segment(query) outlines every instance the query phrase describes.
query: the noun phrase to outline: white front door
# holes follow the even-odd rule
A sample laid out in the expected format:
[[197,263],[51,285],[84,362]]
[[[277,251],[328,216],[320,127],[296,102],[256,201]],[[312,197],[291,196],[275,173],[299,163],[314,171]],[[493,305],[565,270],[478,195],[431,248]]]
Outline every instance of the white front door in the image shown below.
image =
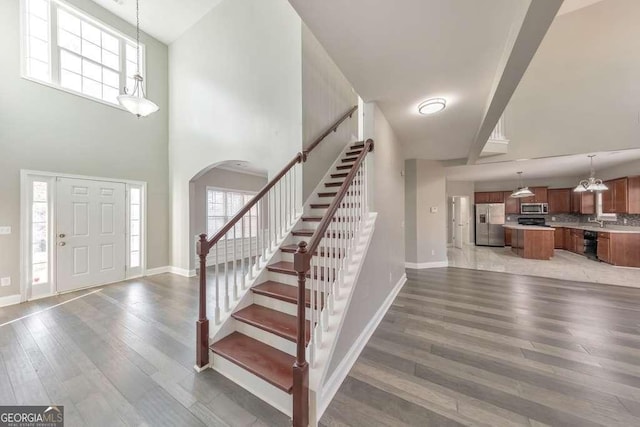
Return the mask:
[[58,178],[56,192],[56,237],[57,293],[118,281],[125,279],[126,248],[125,243],[126,227],[125,184],[81,179]]

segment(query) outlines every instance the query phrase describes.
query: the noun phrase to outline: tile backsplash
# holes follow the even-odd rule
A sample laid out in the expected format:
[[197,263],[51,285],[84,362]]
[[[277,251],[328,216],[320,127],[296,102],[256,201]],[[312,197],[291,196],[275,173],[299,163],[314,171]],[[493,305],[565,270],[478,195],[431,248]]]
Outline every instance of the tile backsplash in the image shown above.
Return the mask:
[[[616,225],[620,225],[633,226],[637,227],[640,226],[640,215],[634,214],[636,215],[628,214],[617,214],[617,221],[607,221],[606,224]],[[593,218],[594,215],[589,216],[585,215],[582,215],[582,221],[587,223],[588,218]],[[626,219],[626,224],[625,222]]]
[[[522,215],[510,214],[506,216],[506,222],[517,223],[519,217],[544,217],[547,223],[553,222],[572,223],[587,223],[589,218],[594,218],[595,215],[560,214],[546,215]],[[640,215],[622,214],[617,214],[617,221],[608,221],[605,223],[612,225],[616,225],[640,227]]]

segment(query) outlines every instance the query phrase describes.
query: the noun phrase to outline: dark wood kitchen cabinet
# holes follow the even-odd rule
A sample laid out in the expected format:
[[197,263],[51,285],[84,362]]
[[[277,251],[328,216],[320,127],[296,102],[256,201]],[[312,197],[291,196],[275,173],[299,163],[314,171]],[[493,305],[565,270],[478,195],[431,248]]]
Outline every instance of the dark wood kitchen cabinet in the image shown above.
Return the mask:
[[571,213],[582,214],[595,214],[595,194],[591,192],[571,192]]
[[618,233],[598,232],[598,240],[597,255],[599,260],[616,266],[635,267],[640,267],[640,233]]
[[599,232],[597,240],[597,256],[600,261],[607,263],[611,263],[611,248],[610,233]]
[[531,187],[530,189],[534,194],[533,196],[520,199],[524,203],[548,203],[548,191],[547,187]]
[[554,248],[557,249],[564,249],[564,231],[565,229],[561,227],[557,227],[555,228],[554,239]]
[[571,213],[571,189],[549,189],[547,193],[548,199],[549,214]]
[[569,228],[564,228],[563,231],[563,249],[571,251],[572,249],[572,244],[571,229]]
[[629,213],[629,200],[628,177],[607,181],[605,183],[609,189],[602,193],[603,203],[603,212],[608,213]]
[[508,192],[503,192],[503,196],[505,205],[505,214],[509,215],[510,214],[520,215],[520,199],[509,197],[513,193],[510,191],[506,191]]
[[512,244],[512,229],[506,228],[504,228],[505,238],[505,246],[511,246]]
[[476,192],[474,196],[475,204],[492,203],[504,203],[504,197],[502,191],[497,191],[495,192]]
[[628,177],[628,200],[629,214],[640,214],[640,176],[636,176],[632,177]]
[[582,255],[584,254],[584,231],[579,229],[571,229],[571,246],[569,250],[575,253]]

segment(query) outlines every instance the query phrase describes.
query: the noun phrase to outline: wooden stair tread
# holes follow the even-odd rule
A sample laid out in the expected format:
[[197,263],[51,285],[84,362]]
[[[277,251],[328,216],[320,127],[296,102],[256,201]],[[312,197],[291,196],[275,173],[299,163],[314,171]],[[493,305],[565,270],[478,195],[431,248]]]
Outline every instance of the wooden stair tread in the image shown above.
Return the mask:
[[353,162],[357,160],[357,157],[346,157],[348,158],[344,158],[341,160],[343,164],[344,163]]
[[318,195],[320,197],[335,197],[337,194],[337,192],[319,192]]
[[347,156],[351,157],[352,156],[359,156],[357,155],[361,154],[362,150],[361,149],[359,150],[355,150],[347,152],[346,155]]
[[364,143],[362,142],[360,143],[355,144],[350,147],[351,149],[355,149],[364,148]]
[[[293,342],[297,342],[297,317],[265,307],[255,304],[253,304],[232,314],[233,319],[246,323]],[[305,344],[309,342],[310,332],[310,324],[307,320],[305,330],[306,333]]]
[[293,383],[293,372],[292,367],[295,361],[295,357],[281,351],[259,341],[238,332],[235,332],[215,343],[210,348],[214,353],[234,363],[266,381],[276,387],[290,394],[292,393]]
[[330,204],[321,203],[319,204],[310,204],[310,207],[313,209],[325,209],[329,208]]
[[349,172],[340,172],[342,173],[337,173],[331,174],[331,178],[342,178],[347,177],[348,173]]
[[[257,286],[251,288],[253,293],[280,300],[289,303],[297,305],[297,287],[274,281],[266,281]],[[311,307],[311,291],[307,288],[305,291],[305,304],[307,307]],[[322,299],[324,302],[324,298],[322,295]]]
[[340,181],[342,182],[329,182],[325,183],[325,187],[339,187],[343,185],[344,181]]
[[301,229],[299,230],[294,230],[292,233],[292,235],[297,236],[313,236],[313,233],[316,231],[312,229]]
[[346,170],[351,169],[353,165],[340,165],[336,167],[338,168],[336,169],[341,170]]
[[[290,245],[287,245],[280,248],[281,251],[287,253],[294,253],[298,250],[298,245],[294,244]],[[341,257],[341,254],[339,250],[336,250],[338,257]],[[318,255],[318,252],[317,249],[314,253],[314,257]],[[324,253],[324,249],[321,253],[321,256],[325,257]],[[332,253],[330,250],[329,252],[330,256]]]

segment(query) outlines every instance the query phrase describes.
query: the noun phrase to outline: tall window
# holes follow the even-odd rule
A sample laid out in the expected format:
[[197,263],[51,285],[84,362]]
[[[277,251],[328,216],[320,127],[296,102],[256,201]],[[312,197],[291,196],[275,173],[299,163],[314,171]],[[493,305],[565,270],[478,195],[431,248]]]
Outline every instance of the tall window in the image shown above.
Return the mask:
[[[220,230],[242,207],[252,199],[255,193],[243,192],[211,188],[207,188],[207,232],[210,237]],[[251,228],[251,237],[257,237],[257,210],[254,206],[243,219],[244,225],[244,233],[247,237]],[[240,221],[235,227],[236,238],[242,238],[242,224]],[[226,236],[233,237],[233,229],[232,228]]]
[[130,234],[129,251],[130,255],[129,266],[132,268],[140,267],[141,263],[141,188],[131,187],[129,192],[130,198],[130,207],[129,205],[130,213]]
[[31,249],[32,263],[32,267],[31,276],[32,284],[43,284],[49,281],[48,275],[49,269],[49,249],[48,245],[49,237],[49,211],[48,182],[32,181],[32,197],[31,204],[32,209],[31,222],[32,226],[31,235],[32,251]]
[[[116,97],[126,88],[133,89],[133,76],[136,71],[136,51],[135,42],[76,9],[69,6],[61,0],[24,0],[23,33],[23,71],[25,76],[63,89],[112,104],[118,105]],[[141,45],[140,58],[141,70],[144,69],[144,47]]]

